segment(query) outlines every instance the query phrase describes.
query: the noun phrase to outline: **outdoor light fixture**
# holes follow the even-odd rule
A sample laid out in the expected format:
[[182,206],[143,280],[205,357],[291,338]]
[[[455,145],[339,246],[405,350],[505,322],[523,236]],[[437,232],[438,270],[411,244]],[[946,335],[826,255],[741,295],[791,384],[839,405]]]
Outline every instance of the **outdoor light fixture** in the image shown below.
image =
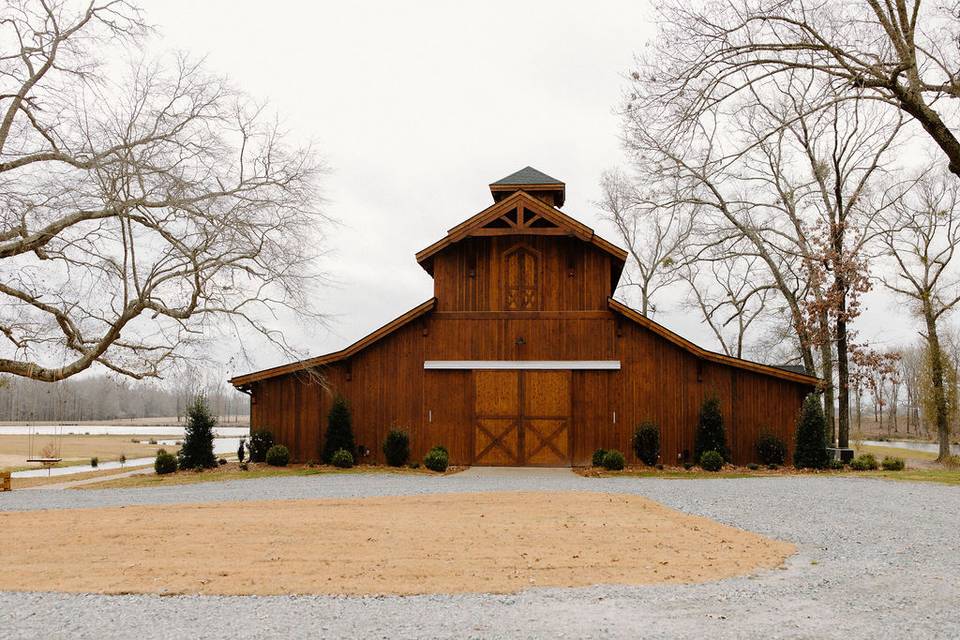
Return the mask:
[[520,336],[516,338],[515,343],[516,345],[521,346],[525,344],[526,344],[524,338]]

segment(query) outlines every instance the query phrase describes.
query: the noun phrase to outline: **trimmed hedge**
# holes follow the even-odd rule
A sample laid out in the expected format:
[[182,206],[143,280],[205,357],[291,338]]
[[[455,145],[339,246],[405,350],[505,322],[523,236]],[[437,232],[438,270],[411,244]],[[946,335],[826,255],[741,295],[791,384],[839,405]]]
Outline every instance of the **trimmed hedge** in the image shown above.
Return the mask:
[[398,429],[391,429],[388,433],[382,448],[387,464],[394,467],[399,467],[404,465],[408,460],[410,456],[410,440],[409,435],[406,431]]
[[617,450],[613,449],[606,452],[603,458],[603,467],[608,470],[612,470],[617,471],[622,470],[625,466],[625,458],[623,454]]
[[632,439],[632,446],[636,457],[648,466],[654,466],[657,462],[660,452],[660,432],[658,427],[655,423],[649,422],[644,422],[635,429]]
[[710,450],[703,453],[700,459],[700,467],[706,471],[715,472],[720,470],[724,464],[724,460],[722,456],[719,452]]

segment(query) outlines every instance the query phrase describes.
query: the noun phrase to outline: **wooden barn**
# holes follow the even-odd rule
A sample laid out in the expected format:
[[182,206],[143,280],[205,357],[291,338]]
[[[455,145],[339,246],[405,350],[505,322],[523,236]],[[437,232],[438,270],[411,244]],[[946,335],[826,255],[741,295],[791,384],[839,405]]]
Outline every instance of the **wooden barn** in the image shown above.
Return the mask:
[[654,421],[661,430],[661,461],[673,465],[692,456],[696,420],[702,401],[712,393],[720,398],[733,462],[750,462],[758,434],[771,431],[791,443],[803,396],[815,388],[818,379],[791,370],[729,357],[701,348],[613,298],[627,253],[562,211],[565,184],[529,167],[489,185],[494,204],[452,228],[444,237],[415,255],[419,264],[435,280],[433,297],[341,351],[232,378],[233,385],[251,396],[251,428],[268,428],[298,461],[318,460],[333,395],[342,394],[351,406],[356,442],[371,451],[365,461],[382,462],[381,444],[391,427],[409,431],[413,457],[420,458],[435,444],[447,446],[452,464],[561,466],[588,464],[595,448],[617,448],[634,460],[629,441],[637,424]]

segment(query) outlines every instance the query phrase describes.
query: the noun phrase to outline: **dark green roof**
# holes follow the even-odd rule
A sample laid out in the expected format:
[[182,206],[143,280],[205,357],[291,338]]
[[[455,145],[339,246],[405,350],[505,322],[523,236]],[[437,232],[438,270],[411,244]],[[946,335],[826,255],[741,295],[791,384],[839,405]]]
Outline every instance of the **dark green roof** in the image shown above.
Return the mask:
[[512,185],[535,184],[551,184],[564,185],[564,183],[541,172],[533,167],[528,166],[491,184],[494,185]]

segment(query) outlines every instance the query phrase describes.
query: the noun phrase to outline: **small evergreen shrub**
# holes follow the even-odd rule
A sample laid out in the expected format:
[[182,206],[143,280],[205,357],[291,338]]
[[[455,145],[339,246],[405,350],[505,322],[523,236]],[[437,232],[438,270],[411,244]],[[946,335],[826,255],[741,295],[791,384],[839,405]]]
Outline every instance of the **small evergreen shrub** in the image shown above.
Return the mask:
[[724,460],[728,455],[724,427],[719,398],[715,396],[711,396],[704,401],[701,407],[696,430],[694,458],[699,461],[705,452],[716,451]]
[[807,395],[804,401],[796,432],[796,444],[794,454],[794,467],[803,468],[824,469],[829,463],[829,454],[826,447],[826,422],[819,397],[812,393]]
[[594,451],[592,455],[592,467],[599,467],[603,465],[603,459],[607,452],[606,450],[601,448]]
[[875,457],[871,454],[861,454],[853,459],[850,463],[851,470],[859,471],[876,470],[879,466]]
[[242,463],[245,459],[245,454],[246,446],[245,439],[241,438],[237,451],[238,461]]
[[188,410],[183,444],[178,454],[178,466],[182,469],[202,469],[216,467],[217,461],[213,449],[214,430],[216,426],[216,420],[210,412],[204,396],[197,395]]
[[352,429],[352,419],[348,403],[342,395],[336,395],[328,415],[328,427],[324,438],[322,458],[327,464],[332,463],[333,454],[338,450],[343,449],[351,453],[351,457],[356,449],[356,445]]
[[749,463],[745,466],[751,471],[755,471],[759,470],[760,466],[756,463]]
[[227,464],[227,460],[226,459],[221,457],[221,458],[218,459],[218,465],[223,466]]
[[762,464],[776,464],[781,465],[786,461],[787,453],[787,445],[782,439],[775,435],[767,433],[759,435],[755,447],[755,449],[758,461]]
[[413,469],[417,469],[421,466],[419,462],[412,462],[408,464],[408,468]]
[[608,470],[619,471],[625,467],[625,458],[623,454],[617,450],[613,449],[606,452],[603,459],[603,467]]
[[449,463],[449,456],[447,450],[441,446],[436,446],[428,452],[424,459],[424,466],[432,471],[441,472],[445,472]]
[[716,451],[705,451],[700,458],[700,467],[706,471],[715,472],[720,470],[723,466],[724,460],[721,454]]
[[882,459],[881,465],[882,469],[888,471],[901,471],[906,467],[903,458],[886,456]]
[[776,470],[780,468],[780,465],[776,464],[768,464],[767,467],[768,470]]
[[266,461],[267,453],[274,444],[274,438],[269,430],[262,429],[251,433],[250,439],[248,445],[250,462],[256,462],[261,463]]
[[248,471],[249,467],[248,463],[246,462],[240,462],[239,465],[239,469],[242,471]]
[[664,469],[664,465],[660,463],[659,463],[654,467],[658,470],[662,470],[661,471]]
[[688,471],[692,469],[695,465],[693,463],[689,462],[684,462],[683,464],[683,468]]
[[90,458],[90,466],[94,468],[97,468],[99,464],[99,458],[95,456]]
[[660,453],[660,434],[658,426],[651,422],[645,422],[638,426],[634,432],[632,439],[632,446],[636,457],[649,467],[655,465]]
[[290,458],[289,450],[284,445],[274,445],[267,451],[266,458],[266,463],[272,466],[283,467],[288,465]]
[[345,449],[336,450],[331,457],[331,464],[339,468],[349,468],[353,467],[354,463],[353,455]]
[[828,468],[835,470],[843,470],[845,466],[842,460],[836,459],[832,459],[828,464]]
[[169,453],[164,449],[159,449],[156,456],[154,466],[156,474],[163,475],[174,473],[177,469],[177,458],[173,455]]
[[410,441],[409,434],[405,431],[397,429],[391,429],[387,435],[383,445],[383,451],[388,465],[395,467],[403,466],[408,460],[410,456]]

